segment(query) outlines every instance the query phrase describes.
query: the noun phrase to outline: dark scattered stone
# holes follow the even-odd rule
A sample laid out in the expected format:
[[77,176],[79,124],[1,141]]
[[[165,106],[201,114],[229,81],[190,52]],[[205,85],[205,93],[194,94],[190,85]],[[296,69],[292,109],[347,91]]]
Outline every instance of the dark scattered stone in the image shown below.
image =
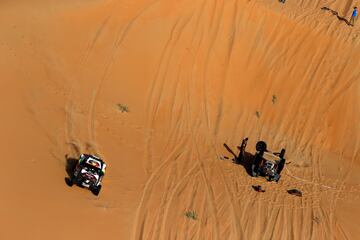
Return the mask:
[[296,189],[291,189],[286,191],[288,192],[288,193],[292,195],[299,196],[297,197],[302,197],[302,192],[300,190]]
[[265,192],[265,189],[264,191],[260,185],[253,185],[252,187],[255,191],[260,192]]

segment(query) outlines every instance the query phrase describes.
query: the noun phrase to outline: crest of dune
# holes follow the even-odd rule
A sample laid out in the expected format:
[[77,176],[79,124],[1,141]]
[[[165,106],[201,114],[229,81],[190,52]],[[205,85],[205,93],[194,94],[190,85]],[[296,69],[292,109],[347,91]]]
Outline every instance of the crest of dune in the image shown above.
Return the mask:
[[[360,63],[360,21],[353,27],[346,24],[359,1],[287,0],[284,5],[275,0],[182,0],[178,1],[152,0],[72,0],[15,0],[0,2],[0,36],[1,110],[2,188],[0,200],[0,239],[110,239],[157,240],[180,239],[317,239],[358,239],[360,206]],[[286,164],[279,183],[251,177],[243,166],[234,164],[229,149],[237,154],[241,139],[249,137],[247,151],[254,154],[256,141],[263,140],[273,152],[286,147]],[[95,196],[85,189],[67,186],[64,180],[68,158],[78,158],[81,153],[95,154],[102,157],[108,165],[100,196]],[[288,189],[301,189],[302,198],[287,194]],[[252,185],[261,185],[265,192],[259,193],[253,190]]]

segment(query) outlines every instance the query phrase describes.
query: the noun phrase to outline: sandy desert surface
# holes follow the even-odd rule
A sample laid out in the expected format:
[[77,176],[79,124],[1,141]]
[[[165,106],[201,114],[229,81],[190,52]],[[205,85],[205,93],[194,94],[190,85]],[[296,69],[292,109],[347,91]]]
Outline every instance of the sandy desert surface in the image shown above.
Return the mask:
[[[0,4],[0,46],[1,100],[0,139],[1,155],[0,239],[42,240],[103,239],[140,240],[199,239],[230,240],[247,239],[359,239],[360,231],[360,21],[352,28],[343,19],[349,19],[353,7],[360,2],[351,0],[288,0],[285,4],[268,0],[178,0],[70,0],[3,0]],[[247,151],[254,152],[257,140],[265,140],[272,151],[286,148],[286,165],[279,183],[249,176],[243,166],[234,164],[233,157],[224,144],[237,154],[237,147],[245,136],[250,138]],[[89,191],[75,186],[70,188],[65,184],[67,157],[77,158],[80,153],[98,154],[107,162],[108,166],[100,196],[95,196]],[[302,190],[303,197],[291,196],[286,191],[292,188]],[[261,185],[267,192],[257,193],[251,185]],[[184,216],[187,211],[196,212],[196,220]],[[120,110],[119,106],[126,106],[129,112]]]

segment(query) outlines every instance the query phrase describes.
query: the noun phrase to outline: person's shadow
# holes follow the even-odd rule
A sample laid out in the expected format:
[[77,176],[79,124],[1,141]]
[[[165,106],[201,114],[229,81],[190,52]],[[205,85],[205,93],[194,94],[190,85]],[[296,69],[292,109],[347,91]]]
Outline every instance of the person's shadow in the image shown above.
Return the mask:
[[329,11],[341,21],[344,21],[347,25],[351,25],[349,21],[343,16],[340,16],[338,12],[327,7],[322,7],[321,10],[328,11]]
[[[244,151],[244,154],[241,158],[240,153],[237,156],[232,149],[225,143],[223,144],[226,150],[233,155],[233,160],[232,158],[233,163],[238,164],[243,166],[249,176],[252,176],[252,165],[254,161],[254,155],[248,152]],[[240,147],[238,147],[239,152],[240,151]]]

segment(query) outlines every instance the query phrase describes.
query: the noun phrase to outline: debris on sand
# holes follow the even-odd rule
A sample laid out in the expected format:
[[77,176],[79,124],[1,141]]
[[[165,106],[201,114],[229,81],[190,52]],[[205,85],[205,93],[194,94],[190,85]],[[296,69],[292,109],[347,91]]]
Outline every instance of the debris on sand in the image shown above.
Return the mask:
[[260,185],[253,185],[252,187],[255,191],[260,192],[265,192],[265,189],[264,191]]
[[117,104],[118,109],[119,109],[122,113],[127,112],[128,114],[129,110],[128,106],[121,104]]
[[315,223],[320,224],[320,222],[321,222],[319,217],[314,217],[313,220]]
[[296,189],[291,189],[287,191],[289,194],[294,195],[300,197],[302,197],[302,192],[300,190]]
[[277,99],[277,97],[278,96],[274,95],[272,97],[272,103],[275,104]]
[[186,217],[194,220],[197,220],[197,215],[195,211],[187,211],[185,214]]

